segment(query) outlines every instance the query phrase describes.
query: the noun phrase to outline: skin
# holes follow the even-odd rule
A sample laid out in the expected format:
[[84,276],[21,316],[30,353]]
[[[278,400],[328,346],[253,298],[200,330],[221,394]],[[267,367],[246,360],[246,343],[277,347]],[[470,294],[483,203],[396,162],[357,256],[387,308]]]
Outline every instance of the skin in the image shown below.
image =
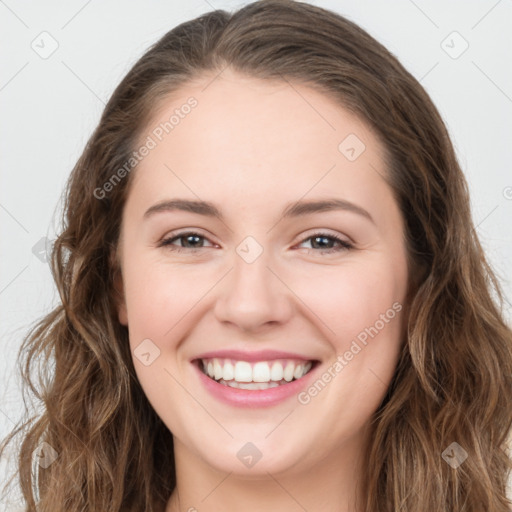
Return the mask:
[[[129,327],[131,354],[143,340],[150,339],[161,353],[148,367],[134,356],[134,367],[147,398],[174,436],[178,487],[168,502],[166,511],[216,511],[255,510],[355,512],[361,510],[360,474],[369,434],[369,421],[383,399],[395,369],[403,339],[405,302],[408,280],[402,216],[384,177],[383,147],[367,125],[324,94],[304,85],[257,80],[226,70],[218,78],[204,77],[186,85],[160,105],[142,139],[193,95],[199,104],[137,165],[124,211],[119,251],[124,301],[119,307],[119,321]],[[279,350],[298,353],[320,361],[318,377],[349,349],[353,340],[397,302],[404,306],[324,388],[304,406],[294,397],[267,408],[240,408],[219,401],[205,389],[190,361],[197,355],[214,349]],[[288,219],[282,217],[283,208],[300,200],[333,198],[345,199],[367,210],[374,221],[352,211],[334,210]],[[223,213],[224,221],[185,211],[166,211],[143,217],[152,205],[173,198],[212,201]],[[367,148],[355,161],[349,161],[337,148],[348,134],[356,134]],[[250,265],[235,250],[250,235],[264,248],[262,254]],[[235,454],[250,440],[263,455],[254,467],[246,468]],[[353,248],[347,250],[334,241],[311,238],[317,231],[352,242]],[[172,246],[158,246],[161,240],[174,238],[193,229],[205,239],[175,238]]]

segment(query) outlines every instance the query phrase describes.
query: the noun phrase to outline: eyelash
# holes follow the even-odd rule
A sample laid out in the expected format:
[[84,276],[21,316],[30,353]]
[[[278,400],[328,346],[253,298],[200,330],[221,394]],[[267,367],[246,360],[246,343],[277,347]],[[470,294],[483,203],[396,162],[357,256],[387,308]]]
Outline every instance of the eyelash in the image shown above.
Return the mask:
[[[353,248],[352,244],[334,235],[321,232],[316,232],[304,239],[301,243],[316,238],[325,238],[330,239],[340,244],[342,247],[325,249],[309,249],[310,251],[319,252],[323,254],[329,254],[348,250]],[[173,251],[179,252],[190,251],[194,251],[194,248],[186,248],[172,245],[172,242],[190,236],[195,236],[206,239],[206,237],[196,232],[189,231],[175,234],[170,237],[163,240],[159,243],[159,247],[165,247]],[[201,249],[204,247],[200,247],[197,249]]]

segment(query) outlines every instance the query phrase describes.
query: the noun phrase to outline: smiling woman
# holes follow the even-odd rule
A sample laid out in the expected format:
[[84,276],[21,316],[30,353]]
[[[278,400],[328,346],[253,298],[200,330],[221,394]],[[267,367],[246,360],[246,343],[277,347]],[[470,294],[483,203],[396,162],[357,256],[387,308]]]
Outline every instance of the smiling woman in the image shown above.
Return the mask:
[[24,380],[31,385],[39,357],[54,360],[54,371],[38,389],[45,412],[17,428],[10,437],[23,433],[18,472],[28,511],[250,511],[423,512],[504,512],[510,509],[505,490],[510,461],[506,442],[512,423],[512,337],[499,309],[500,287],[483,254],[471,218],[467,188],[442,119],[422,87],[381,44],[344,17],[304,3],[266,0],[248,5],[232,14],[217,10],[174,28],[142,56],[114,92],[95,131],[71,175],[66,196],[64,228],[54,246],[53,269],[62,304],[39,324],[21,347],[26,360]]

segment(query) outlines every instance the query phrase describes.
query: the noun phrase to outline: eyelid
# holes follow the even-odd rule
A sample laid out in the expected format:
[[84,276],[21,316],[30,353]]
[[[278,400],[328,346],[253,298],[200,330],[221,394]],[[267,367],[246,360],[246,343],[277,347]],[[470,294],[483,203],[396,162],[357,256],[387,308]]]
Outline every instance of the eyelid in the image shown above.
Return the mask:
[[339,245],[338,247],[321,249],[313,249],[315,248],[308,249],[307,248],[308,252],[318,253],[323,255],[332,254],[337,254],[346,251],[351,250],[355,248],[355,244],[350,238],[347,240],[341,235],[337,233],[332,233],[328,230],[319,229],[311,233],[302,235],[301,239],[296,245],[300,245],[312,239],[318,237],[322,237],[329,238]]
[[[327,254],[343,252],[354,248],[355,244],[350,238],[338,233],[334,233],[327,229],[318,228],[302,234],[300,240],[293,245],[295,246],[304,243],[316,237],[322,237],[329,238],[339,245],[333,248],[305,248],[310,252],[322,254]],[[180,252],[198,253],[198,250],[207,248],[210,246],[204,247],[192,248],[176,246],[171,243],[187,236],[197,236],[214,245],[218,245],[203,233],[201,229],[193,228],[186,228],[186,229],[174,231],[167,234],[157,243],[159,247],[167,248],[173,251]],[[344,238],[345,236],[348,240]]]
[[206,238],[210,238],[210,234],[203,229],[194,226],[185,228],[173,230],[165,233],[161,238],[162,240],[172,238],[178,236],[182,236],[188,234],[196,234],[202,236]]
[[300,239],[299,242],[301,242],[308,238],[322,235],[331,237],[336,238],[348,244],[355,245],[355,242],[348,236],[344,234],[325,228],[314,228],[300,235]]
[[[157,244],[160,246],[165,246],[170,240],[174,240],[189,235],[195,235],[205,239],[209,241],[213,245],[219,245],[212,240],[210,236],[206,234],[199,228],[186,228],[182,230],[178,230],[167,233],[161,238]],[[189,248],[181,248],[185,250]],[[180,248],[179,246],[175,247]]]

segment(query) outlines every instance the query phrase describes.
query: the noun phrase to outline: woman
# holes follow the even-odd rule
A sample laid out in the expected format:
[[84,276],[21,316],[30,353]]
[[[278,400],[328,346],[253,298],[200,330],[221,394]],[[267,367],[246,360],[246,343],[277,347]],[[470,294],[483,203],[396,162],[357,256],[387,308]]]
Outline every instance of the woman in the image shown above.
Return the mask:
[[334,13],[299,2],[265,1],[248,5],[231,15],[217,10],[171,30],[140,59],[116,89],[68,182],[64,228],[53,249],[53,271],[63,304],[41,322],[22,346],[27,361],[24,377],[29,384],[38,357],[55,361],[50,380],[40,391],[45,412],[13,433],[24,432],[18,471],[28,510],[36,510],[182,511],[187,510],[478,511],[510,511],[505,489],[510,463],[506,442],[512,423],[511,334],[492,295],[500,289],[479,244],[471,218],[467,187],[443,122],[425,91],[387,50],[356,25]]

